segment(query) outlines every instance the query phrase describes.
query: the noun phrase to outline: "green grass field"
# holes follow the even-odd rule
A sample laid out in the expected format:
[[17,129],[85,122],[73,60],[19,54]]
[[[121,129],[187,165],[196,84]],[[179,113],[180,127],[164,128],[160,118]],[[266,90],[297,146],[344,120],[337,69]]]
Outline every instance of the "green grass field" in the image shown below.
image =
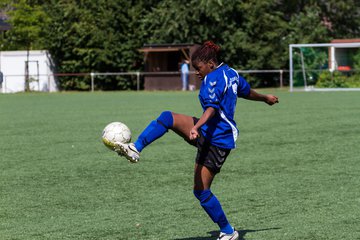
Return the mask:
[[[137,164],[131,164],[103,146],[100,137],[102,130],[108,122],[121,121],[129,125],[135,139],[144,127],[164,110],[199,116],[201,109],[195,92],[101,92],[97,93],[16,94],[0,95],[0,240],[13,239],[156,239],[191,240],[216,239],[219,229],[206,215],[192,193],[192,181],[195,149],[187,144],[171,131],[142,152],[142,160]],[[240,136],[237,142],[238,147],[230,155],[220,174],[216,178],[212,189],[221,202],[229,220],[239,231],[242,239],[280,240],[310,239],[317,240],[360,239],[360,92],[297,93],[275,90],[263,90],[277,94],[280,98],[280,104],[270,107],[263,103],[239,100],[236,115]]]

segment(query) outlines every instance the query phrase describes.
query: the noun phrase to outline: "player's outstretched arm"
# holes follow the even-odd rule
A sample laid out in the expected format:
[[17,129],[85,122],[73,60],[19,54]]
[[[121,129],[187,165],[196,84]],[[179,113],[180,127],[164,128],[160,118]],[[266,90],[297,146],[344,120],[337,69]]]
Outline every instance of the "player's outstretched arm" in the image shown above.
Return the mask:
[[262,101],[268,104],[269,105],[274,105],[275,103],[279,103],[278,97],[274,95],[270,94],[261,94],[252,89],[250,89],[250,92],[248,96],[244,97],[245,99],[249,100],[258,101]]

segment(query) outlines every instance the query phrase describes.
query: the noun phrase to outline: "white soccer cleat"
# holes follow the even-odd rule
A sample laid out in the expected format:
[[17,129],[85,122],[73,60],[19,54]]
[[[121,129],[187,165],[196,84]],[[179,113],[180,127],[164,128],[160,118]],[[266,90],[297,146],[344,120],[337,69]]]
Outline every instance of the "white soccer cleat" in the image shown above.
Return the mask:
[[119,142],[115,142],[115,144],[114,151],[118,153],[118,155],[123,156],[131,162],[133,163],[137,163],[139,161],[140,155],[139,151],[136,149],[134,143],[131,143],[127,144]]
[[216,240],[238,240],[239,238],[239,234],[235,229],[234,232],[232,234],[228,234],[221,232],[220,233],[219,238]]

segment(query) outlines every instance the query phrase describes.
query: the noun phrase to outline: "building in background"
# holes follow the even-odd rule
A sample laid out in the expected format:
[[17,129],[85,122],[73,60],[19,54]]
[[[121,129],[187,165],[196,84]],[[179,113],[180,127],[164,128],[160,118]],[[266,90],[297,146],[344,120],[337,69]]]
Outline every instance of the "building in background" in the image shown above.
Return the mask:
[[40,50],[36,51],[29,51],[29,59],[27,56],[27,51],[0,51],[0,70],[3,75],[3,81],[1,91],[1,93],[12,93],[25,91],[26,67],[26,63],[28,60],[29,72],[29,83],[30,91],[38,91],[53,92],[58,91],[58,88],[56,80],[54,76],[54,65],[50,55],[47,51]]
[[[358,44],[360,43],[360,39],[335,39],[331,41],[331,43],[340,44],[344,44],[343,46],[337,47],[333,46],[329,48],[329,69],[332,71],[338,70],[339,71],[350,71],[354,70],[353,56],[360,50],[359,46],[354,46],[350,45],[346,46],[345,44],[357,43]],[[355,70],[359,71],[359,68]]]
[[[144,90],[182,90],[182,84],[180,67],[184,59],[190,61],[191,56],[197,47],[199,45],[193,44],[145,44],[139,51],[144,53],[145,70],[144,77]],[[200,80],[193,74],[194,70],[190,64],[189,85],[189,89],[192,90],[199,88],[200,84]]]

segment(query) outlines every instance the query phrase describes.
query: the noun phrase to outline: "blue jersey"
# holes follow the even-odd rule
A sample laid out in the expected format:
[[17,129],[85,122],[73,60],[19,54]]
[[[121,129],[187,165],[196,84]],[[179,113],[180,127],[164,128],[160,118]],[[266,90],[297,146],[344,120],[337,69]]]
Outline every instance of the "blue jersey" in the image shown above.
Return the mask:
[[237,97],[241,97],[248,96],[250,92],[250,86],[243,77],[239,76],[236,71],[225,64],[220,64],[217,69],[206,75],[202,82],[199,94],[199,99],[204,112],[209,107],[213,107],[216,111],[215,115],[206,123],[201,128],[201,132],[205,138],[213,145],[219,147],[227,149],[235,148],[235,142],[239,132],[236,126],[236,122],[234,120],[234,115],[237,101]]

